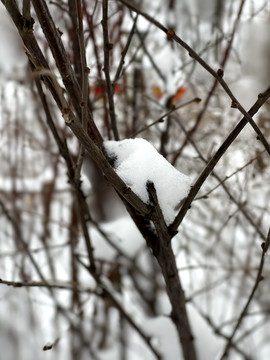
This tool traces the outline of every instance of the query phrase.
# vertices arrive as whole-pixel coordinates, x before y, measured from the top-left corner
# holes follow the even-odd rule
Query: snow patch
[[[120,250],[130,257],[134,256],[145,244],[144,240],[142,236],[134,223],[129,217],[123,217],[108,223],[101,224],[101,228],[113,244]],[[91,230],[91,236],[94,250],[94,254],[96,258],[104,260],[113,262],[118,253],[98,231],[98,230],[93,227]]]
[[[164,316],[160,316],[155,318],[150,319],[150,318],[145,319],[144,324],[144,330],[151,336],[153,341],[153,345],[157,348],[161,355],[164,360],[174,360],[176,359],[183,360],[182,352],[179,346],[179,342],[175,326],[169,317]]]
[[[149,198],[146,185],[149,180],[154,183],[159,203],[167,225],[171,224],[175,216],[177,208],[181,200],[187,196],[191,185],[191,179],[187,176],[181,173],[175,168],[161,155],[157,151],[149,142],[140,138],[135,139],[127,139],[120,141],[108,141],[104,142],[104,147],[109,157],[115,160],[114,166],[117,173],[126,184],[133,192],[137,194],[143,202],[148,203]]]

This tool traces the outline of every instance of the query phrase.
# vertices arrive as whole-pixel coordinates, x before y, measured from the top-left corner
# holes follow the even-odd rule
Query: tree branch
[[[44,0],[32,0],[33,5],[40,24],[47,40],[56,63],[58,69],[61,75],[63,82],[70,97],[73,105],[80,120],[82,116],[81,102],[82,96],[78,81],[77,80],[63,45],[61,38],[60,32],[57,30],[46,3]],[[102,141],[102,138],[94,122],[91,111],[88,107],[88,120],[90,136],[97,144],[101,145]]]
[[[223,78],[223,70],[219,69],[217,72],[199,56],[191,47],[178,36],[174,32],[172,29],[168,29],[165,27],[154,18],[138,9],[125,0],[118,0],[129,8],[136,13],[141,15],[161,30],[172,40],[173,40],[187,50],[190,56],[195,60],[216,79],[223,88],[232,101],[231,108],[237,108],[241,112],[257,134],[259,139],[260,139],[269,155],[270,155],[270,146],[268,142],[252,118],[252,115],[244,109],[240,103],[233,94],[229,87]]]
[[[245,305],[229,338],[221,357],[219,358],[222,360],[226,358],[228,358],[229,352],[232,346],[232,341],[236,333],[243,321],[247,313],[249,306],[253,299],[257,289],[259,285],[264,278],[262,275],[264,267],[265,256],[269,248],[270,242],[270,228],[269,228],[267,237],[265,242],[263,242],[261,246],[262,248],[262,252],[258,271],[255,282],[253,286],[252,290]]]
[[[188,196],[182,206],[179,212],[171,226],[172,230],[175,232],[181,223],[190,207],[192,202],[207,178],[211,173],[220,159],[224,154],[243,129],[248,122],[245,116],[241,120],[226,138],[217,151],[210,160],[192,187],[190,192]],[[270,88],[263,93],[259,95],[258,99],[249,111],[250,115],[253,116],[260,109],[270,96]]]
[[[174,235],[170,233],[168,228],[166,225],[162,212],[159,205],[155,188],[153,182],[148,182],[147,186],[150,202],[150,206],[152,206],[152,220],[156,229],[157,235],[156,241],[151,243],[150,245],[154,255],[156,257],[162,271],[166,286],[168,296],[172,307],[171,318],[176,327],[181,344],[185,360],[197,360],[193,339],[194,340],[186,308],[186,301],[178,271],[175,256],[171,244],[171,240]]]
[[[109,42],[108,27],[108,0],[103,0],[103,17],[102,22],[104,47],[103,45],[104,51],[104,70],[106,81],[107,90],[110,113],[111,124],[111,128],[112,128],[115,140],[119,140],[119,135],[117,127],[115,110],[114,103],[113,94],[114,96],[113,87],[111,82],[110,73],[110,65],[109,61],[110,57],[110,51],[112,51],[113,46],[114,45]]]
[[[161,360],[161,357],[159,353],[153,346],[151,342],[151,338],[144,333],[143,331],[126,311],[112,291],[108,289],[108,288],[100,276],[92,269],[84,264],[78,257],[78,259],[79,263],[85,268],[86,268],[97,283],[99,288],[99,294],[102,298],[107,297],[113,305],[118,311],[120,313],[142,338],[146,344],[155,356],[157,360],[158,359]]]

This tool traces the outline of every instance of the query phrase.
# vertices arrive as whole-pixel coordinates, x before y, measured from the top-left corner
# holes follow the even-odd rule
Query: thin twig
[[[85,201],[85,197],[82,193],[80,186],[80,181],[76,178],[74,170],[74,166],[66,143],[62,141],[55,127],[49,108],[48,104],[39,79],[36,79],[36,84],[43,107],[45,112],[47,123],[53,135],[58,147],[60,154],[64,158],[68,172],[69,181],[73,188],[77,202],[78,212],[79,212],[84,235],[87,250],[89,259],[91,265],[94,266],[93,248],[86,223],[86,218],[85,213],[87,206]]]
[[[162,72],[159,68],[154,59],[152,55],[148,50],[145,44],[145,36],[138,31],[137,33],[140,40],[141,45],[144,52],[148,58],[152,66],[152,69],[155,70],[155,71],[159,77],[163,82],[164,83],[166,83],[166,78]]]
[[[82,119],[81,98],[82,100],[81,90],[75,74],[73,70],[69,59],[61,39],[61,35],[57,29],[50,13],[47,5],[45,0],[32,0],[33,5],[41,26],[50,48],[53,56],[62,78],[64,84],[69,95],[73,105],[79,118]],[[102,138],[95,124],[93,119],[92,112],[88,108],[88,129],[91,137],[96,143],[101,145],[102,141]]]
[[[103,29],[104,53],[104,70],[106,81],[107,90],[108,98],[110,113],[111,125],[113,132],[115,140],[119,140],[119,135],[117,127],[115,110],[114,101],[113,94],[114,96],[113,88],[110,77],[110,51],[112,50],[113,44],[109,43],[108,24],[108,0],[103,0],[103,14],[102,25]]]
[[[209,73],[216,79],[223,88],[232,101],[231,106],[233,108],[237,108],[241,112],[257,134],[260,140],[264,146],[270,156],[270,146],[268,142],[252,118],[251,114],[245,110],[237,99],[233,94],[229,87],[223,78],[223,71],[224,70],[220,69],[216,71],[198,55],[198,53],[192,49],[192,48],[170,29],[168,29],[155,19],[146,13],[138,9],[125,0],[118,0],[129,8],[136,13],[141,15],[165,33],[172,40],[173,40],[187,50],[190,56],[195,60]]]
[[[0,280],[0,284],[6,285],[9,286],[16,288],[28,287],[33,288],[33,287],[44,288],[56,289],[63,290],[68,290],[73,291],[75,290],[81,292],[94,294],[96,293],[94,289],[88,288],[83,288],[79,286],[79,284],[66,281],[51,280],[51,281],[48,280],[44,282],[45,281],[14,281],[6,280],[1,278]]]
[[[228,357],[229,352],[231,348],[232,341],[235,335],[243,321],[247,313],[249,306],[253,299],[257,289],[259,285],[264,278],[262,275],[264,267],[265,256],[269,248],[270,242],[270,227],[268,233],[265,243],[264,241],[262,244],[262,251],[260,263],[258,271],[255,282],[252,289],[247,301],[243,309],[233,330],[231,334],[228,338],[228,341],[223,352],[221,357],[219,358],[222,360]]]
[[[93,23],[94,16],[97,9],[97,4],[98,4],[97,0],[96,1],[92,13],[90,14],[88,10],[88,5],[86,1],[87,0],[83,0],[83,9],[89,30],[90,35],[89,36],[92,40],[93,48],[95,56],[97,68],[98,78],[100,81],[103,77],[102,71],[102,67],[99,48],[97,42],[96,28]],[[104,111],[104,123],[107,133],[107,138],[110,139],[110,128],[108,111],[107,106],[107,100],[105,96],[102,96],[101,98]],[[73,0],[69,1],[73,2]]]
[[[148,125],[140,129],[131,135],[131,139],[135,137],[139,134],[143,132],[151,127],[156,124],[159,123],[163,122],[165,118],[169,115],[182,108],[194,102],[197,103],[201,101],[201,99],[197,97],[184,103],[176,107],[174,107],[168,111],[159,118]]]
[[[123,67],[125,63],[125,58],[131,43],[131,41],[133,37],[136,30],[136,26],[138,17],[138,14],[137,14],[134,20],[132,28],[130,32],[125,46],[121,54],[121,58],[116,72],[114,78],[112,86],[113,86],[113,90],[114,90],[118,80],[119,80]]]
[[[29,259],[36,271],[38,275],[43,282],[47,282],[37,262],[34,257],[30,251],[27,243],[23,237],[22,233],[19,227],[17,222],[12,216],[3,201],[0,198],[0,206],[2,210],[3,213],[11,225],[13,229],[14,233],[16,237],[16,241],[18,241],[18,243],[23,249],[29,258]]]
[[[151,342],[151,337],[146,335],[143,331],[126,311],[111,290],[109,290],[105,283],[98,274],[86,265],[78,258],[79,263],[85,268],[86,268],[96,281],[99,287],[98,291],[97,292],[102,298],[107,297],[113,305],[119,312],[135,330],[141,337],[155,356],[156,358],[161,360],[161,356],[158,351],[154,348]]]
[[[198,197],[195,198],[194,201],[208,198],[209,195],[226,182],[232,177],[243,170],[257,160],[259,155],[263,154],[266,151],[264,150],[250,160],[245,164],[237,169],[229,175],[222,179],[220,179],[218,184],[208,191],[202,195]]]
[[[82,110],[82,122],[83,128],[86,132],[87,128],[88,108],[88,106],[87,108],[88,96],[88,75],[90,71],[90,70],[87,65],[86,56],[83,27],[83,17],[81,4],[81,0],[76,0],[77,7],[78,27],[78,34],[80,53],[81,67],[82,75],[81,73],[82,83],[82,104],[81,102]]]
[[[214,334],[222,338],[222,339],[227,341],[228,340],[228,336],[224,333],[221,330],[219,326],[218,328],[215,324],[215,321],[212,321],[208,314],[203,313],[203,311],[197,306],[195,302],[192,302],[192,304],[199,314],[206,322],[211,329],[212,329]],[[242,358],[246,360],[250,360],[247,356],[236,344],[237,343],[232,342],[232,346],[236,352],[238,352],[241,356],[242,354]]]
[[[175,232],[181,223],[190,207],[192,202],[199,191],[203,184],[211,173],[220,159],[224,154],[243,129],[248,122],[245,116],[240,121],[227,137],[221,145],[217,151],[210,160],[192,187],[190,192],[183,204],[172,225],[171,226]],[[254,105],[250,108],[249,112],[252,117],[260,109],[270,96],[270,88],[260,95]]]
[[[86,54],[83,27],[83,17],[81,4],[81,0],[75,0],[78,23],[78,31],[77,29],[80,55],[81,74],[82,84],[82,97],[81,101],[82,113],[82,126],[85,132],[87,130],[88,114],[88,92],[89,94],[88,85],[88,75],[91,70],[87,67]],[[79,181],[81,169],[83,162],[85,154],[85,148],[80,144],[79,156],[78,157],[76,169],[76,177]]]
[[[253,227],[263,240],[265,240],[265,235],[259,227],[256,221],[255,222],[255,217],[250,214],[245,207],[243,203],[239,202],[233,195],[228,187],[225,183],[225,182],[229,177],[233,176],[234,173],[232,174],[228,177],[222,180],[218,174],[213,170],[212,175],[217,179],[219,183],[215,188],[210,190],[209,193],[210,193],[216,189],[217,187],[222,186],[224,190],[229,197],[229,199],[235,203],[240,211],[249,222],[251,225]],[[197,153],[200,159],[206,164],[208,163],[208,162],[194,142],[189,136],[188,132],[185,128],[181,122],[179,118],[172,117],[176,119],[177,123],[178,123],[185,134],[189,142],[193,147]],[[208,193],[200,197],[195,198],[193,201],[195,201],[201,198],[206,198],[208,194]],[[265,150],[261,151],[265,153]]]

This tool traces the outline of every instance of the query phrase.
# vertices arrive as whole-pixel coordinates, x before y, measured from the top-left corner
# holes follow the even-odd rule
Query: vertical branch
[[[171,116],[169,115],[165,121],[166,121],[165,124],[166,127],[165,128],[162,132],[161,130],[160,145],[160,153],[166,158],[168,154],[167,150],[167,146],[169,139],[169,133],[171,125]]]
[[[176,327],[181,344],[185,360],[196,360],[197,358],[194,345],[192,332],[186,308],[186,301],[185,296],[177,268],[175,256],[171,244],[171,239],[175,235],[171,233],[166,225],[162,212],[159,205],[155,188],[153,182],[147,182],[147,188],[151,205],[152,207],[152,220],[156,229],[157,235],[157,239],[151,243],[151,246],[153,253],[157,259],[161,269],[165,281],[167,293],[172,307],[171,316],[172,320]]]
[[[132,133],[133,133],[137,130],[138,118],[140,108],[139,95],[142,89],[142,71],[141,67],[136,65],[135,63],[133,74],[133,84],[132,109]]]
[[[90,38],[92,39],[92,43],[96,62],[98,78],[100,82],[102,78],[102,66],[100,58],[99,48],[97,42],[97,38],[96,31],[94,25],[94,16],[96,9],[97,0],[96,1],[93,12],[92,11],[91,15],[87,9],[87,5],[86,0],[83,0],[83,11],[87,22],[87,26],[89,30],[90,34]],[[105,128],[107,132],[107,137],[110,138],[110,130],[109,117],[108,113],[106,97],[102,95],[102,103],[104,111],[104,122]]]
[[[106,81],[107,90],[109,106],[111,122],[111,128],[112,128],[115,140],[119,140],[119,135],[117,127],[115,109],[114,104],[113,93],[113,89],[110,77],[110,66],[109,62],[110,58],[110,51],[112,50],[113,44],[109,43],[108,26],[108,0],[103,0],[103,17],[102,22],[103,30],[104,52],[104,70]]]
[[[88,113],[88,109],[87,105],[88,101],[88,75],[91,70],[87,67],[86,56],[83,29],[83,16],[82,11],[81,0],[76,0],[76,8],[78,23],[78,27],[77,31],[80,54],[81,69],[82,91],[81,107],[82,109],[82,124],[83,130],[87,132]],[[85,151],[84,147],[80,144],[79,158],[77,164],[76,173],[77,181],[80,177],[80,173],[84,157]]]
[[[71,29],[69,32],[70,39],[72,43],[73,61],[73,63],[75,74],[78,80],[80,85],[81,85],[82,81],[81,76],[82,74],[80,56],[77,55],[80,54],[80,49],[78,35],[78,22],[77,9],[77,5],[76,1],[72,0],[68,0],[68,4],[69,8],[68,13],[71,20]]]
[[[80,53],[81,67],[82,89],[82,100],[81,104],[82,110],[82,122],[83,128],[86,132],[87,127],[87,123],[88,111],[87,107],[88,95],[88,75],[90,70],[87,66],[86,57],[85,45],[84,41],[83,26],[83,16],[82,11],[81,0],[76,0],[76,3],[77,7],[76,7],[78,19],[78,34]]]
[[[214,20],[214,27],[216,27],[221,30],[222,25],[223,11],[224,13],[225,1],[223,0],[217,0],[215,7]]]

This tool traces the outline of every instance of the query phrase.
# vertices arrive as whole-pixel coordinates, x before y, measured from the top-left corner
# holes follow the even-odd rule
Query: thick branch
[[[101,170],[105,176],[115,189],[142,215],[146,216],[149,212],[148,206],[129,188],[126,185],[120,177],[116,174],[114,170],[111,166],[100,148],[91,140],[87,134],[83,129],[81,124],[75,119],[67,123],[73,132],[87,151],[92,159],[97,165]]]
[[[66,125],[70,127],[73,132],[88,152],[90,156],[98,166],[111,184],[131,205],[140,214],[144,216],[148,214],[149,210],[146,204],[134,193],[125,184],[119,176],[115,172],[109,163],[104,154],[99,146],[101,145],[100,141],[102,140],[99,133],[98,133],[97,137],[90,138],[83,128],[81,123],[74,115],[68,107],[64,96],[60,93],[58,84],[53,73],[48,70],[44,71],[41,69],[40,74],[51,91],[57,104],[61,110],[66,121]],[[25,30],[24,23],[24,19],[19,12],[16,3],[2,0],[11,16],[26,46],[31,61],[35,68],[42,68],[49,69],[48,65],[37,43],[32,31],[32,26],[31,26]],[[68,82],[68,86],[72,86],[74,75],[69,75],[69,69],[70,64],[67,59],[67,64],[63,66],[64,76]],[[78,84],[75,78],[74,86],[78,89],[71,92],[74,96],[78,96],[77,102],[74,100],[81,112],[80,104],[81,94],[78,88]],[[54,28],[52,37],[57,36],[57,31],[50,16],[46,11],[48,10],[45,3],[45,16],[49,16],[48,25]],[[56,47],[60,46],[61,49],[56,51],[57,55],[61,50],[62,43],[60,38],[54,38],[53,43]],[[40,1],[44,5],[43,0],[33,0],[37,5]],[[43,15],[42,11],[38,9],[40,17]],[[64,56],[63,62],[64,61],[66,54]]]
[[[156,241],[151,243],[151,247],[154,255],[156,257],[162,271],[166,286],[167,292],[172,308],[171,317],[176,327],[181,344],[185,360],[196,360],[196,356],[192,333],[186,308],[186,300],[176,264],[175,256],[171,244],[172,235],[167,227],[161,210],[159,204],[155,188],[153,182],[148,182],[147,186],[150,202],[152,206],[152,220],[154,223],[157,233],[157,237]]]

